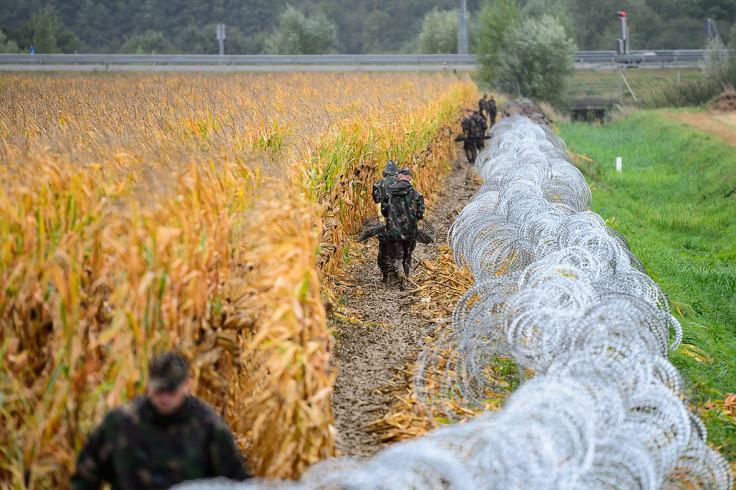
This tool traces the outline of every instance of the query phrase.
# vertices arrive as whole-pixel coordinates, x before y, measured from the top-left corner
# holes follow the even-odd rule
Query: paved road
[[[395,65],[367,65],[363,64],[347,65],[343,64],[335,65],[109,65],[106,69],[105,65],[43,64],[0,64],[0,71],[116,71],[142,71],[146,72],[155,71],[188,71],[238,72],[242,71],[261,72],[308,71],[445,71],[458,70],[462,71],[475,70],[475,65],[469,64],[445,66],[440,64],[434,65],[419,65],[415,64]]]
[[[419,65],[415,64],[389,65],[367,65],[363,64],[347,65],[343,64],[335,65],[111,65],[107,68],[103,65],[80,64],[82,65],[65,64],[0,64],[0,71],[64,71],[95,72],[110,71],[173,72],[177,71],[188,72],[278,72],[301,71],[331,71],[335,72],[362,71],[375,71],[379,72],[396,71],[476,71],[476,66],[472,64],[452,65],[448,66],[440,65]],[[699,67],[703,63],[668,63],[664,64],[646,63],[633,67],[647,69]],[[600,63],[575,63],[575,69],[589,69],[608,70],[617,69],[619,65]]]

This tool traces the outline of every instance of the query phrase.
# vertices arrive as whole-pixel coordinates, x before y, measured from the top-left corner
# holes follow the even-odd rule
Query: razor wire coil
[[[465,423],[445,426],[411,441],[396,444],[369,459],[337,458],[314,465],[298,482],[253,481],[243,488],[574,488],[578,489],[623,488],[732,488],[731,470],[721,455],[706,444],[707,433],[702,422],[687,408],[683,379],[667,358],[668,349],[676,349],[682,338],[681,326],[670,313],[667,296],[644,272],[643,264],[632,254],[626,239],[589,209],[591,193],[582,175],[570,162],[565,143],[550,130],[522,116],[506,117],[493,127],[493,138],[475,162],[483,183],[447,232],[457,266],[470,268],[476,283],[460,299],[451,319],[424,332],[435,340],[426,344],[418,358],[414,386],[418,399],[429,409],[453,415],[451,402],[461,400],[469,410],[481,407],[496,388],[486,369],[499,356],[512,357],[526,381],[509,397],[500,413],[484,413]],[[439,391],[427,380],[439,376]],[[222,488],[201,483],[191,488]]]

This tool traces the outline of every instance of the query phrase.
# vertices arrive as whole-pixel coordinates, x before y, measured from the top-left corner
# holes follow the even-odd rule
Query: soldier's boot
[[[382,278],[381,282],[384,284],[388,284],[389,282],[389,272],[385,270],[383,271],[382,272]]]
[[[398,272],[397,277],[397,283],[401,291],[404,291],[407,280],[406,276],[404,275],[403,270],[402,272]]]
[[[404,263],[403,266],[404,274],[407,279],[408,279],[410,272],[410,263]]]
[[[472,153],[469,149],[465,149],[465,153],[467,161],[472,164],[473,162],[473,158]]]

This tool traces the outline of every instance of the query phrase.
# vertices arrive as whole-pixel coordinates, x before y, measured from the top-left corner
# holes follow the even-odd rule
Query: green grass
[[[702,71],[698,68],[629,68],[624,71],[624,75],[637,98],[636,103],[624,84],[623,89],[623,99],[625,104],[647,104],[657,97],[661,91],[678,84],[678,73],[680,83],[686,84],[694,80],[702,80]],[[574,72],[573,82],[609,81],[618,83],[619,77],[618,69],[579,69]]]
[[[577,123],[561,125],[560,134],[572,153],[586,154],[593,162],[582,160],[581,168],[593,190],[592,210],[613,223],[628,239],[634,253],[643,261],[648,273],[668,295],[673,306],[673,312],[683,326],[684,342],[708,354],[702,361],[691,355],[694,349],[686,346],[671,354],[670,359],[686,378],[692,389],[693,402],[698,405],[736,390],[736,150],[718,138],[666,118],[663,111],[642,111],[606,126]],[[704,417],[709,429],[709,439],[731,461],[736,461],[736,426],[728,420],[710,413]],[[615,159],[619,155],[623,160],[623,173],[615,172]]]

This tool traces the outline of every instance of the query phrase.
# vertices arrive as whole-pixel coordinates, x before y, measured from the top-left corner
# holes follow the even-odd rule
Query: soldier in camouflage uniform
[[[479,101],[479,113],[483,119],[487,121],[487,120],[489,113],[489,104],[488,106],[489,101],[487,99],[487,94],[484,94],[482,98]]]
[[[464,150],[469,163],[474,164],[479,151],[484,147],[484,137],[488,127],[485,120],[478,112],[471,109],[466,109],[466,116],[461,123],[464,135]]]
[[[395,161],[389,159],[383,171],[383,178],[378,181],[373,185],[372,194],[374,202],[380,204],[384,201],[388,187],[396,182],[399,169]],[[382,282],[387,284],[389,275],[388,241],[384,233],[378,235],[379,245],[377,264],[382,274]]]
[[[388,239],[389,267],[389,274],[391,278],[402,286],[405,279],[410,273],[411,256],[416,244],[417,223],[424,217],[425,206],[423,195],[412,187],[411,180],[411,171],[407,168],[401,168],[397,182],[388,187],[387,194],[381,206],[382,215],[386,217],[386,234]],[[398,268],[396,263],[401,260],[403,268],[403,274]]]
[[[496,104],[495,97],[492,95],[489,101],[487,101],[487,105],[488,113],[490,117],[490,128],[491,126],[492,128],[496,121],[497,113],[498,113]]]
[[[91,434],[88,441],[81,451],[71,483],[73,489],[99,489],[104,482],[110,483],[113,489],[164,489],[188,480],[221,477],[242,481],[250,477],[243,465],[242,458],[224,421],[208,405],[189,395],[190,383],[187,363],[181,355],[170,352],[155,359],[150,367],[147,395],[109,413],[102,422]]]

